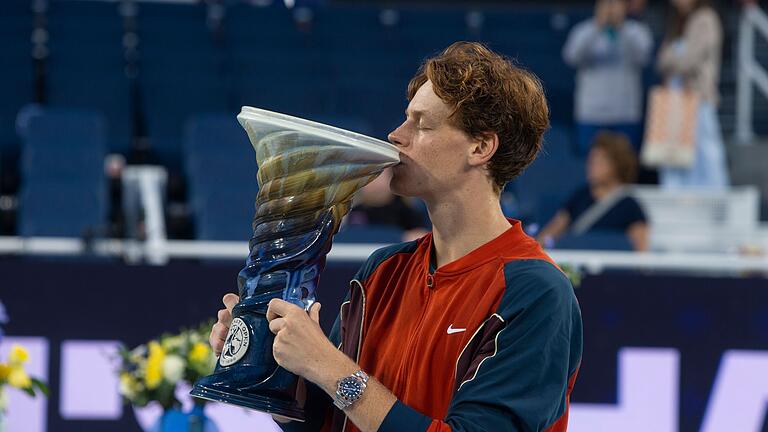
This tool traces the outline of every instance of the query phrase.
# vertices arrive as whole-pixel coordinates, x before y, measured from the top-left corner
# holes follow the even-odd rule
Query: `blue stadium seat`
[[[338,90],[338,113],[347,116],[357,116],[372,124],[372,132],[375,137],[383,139],[404,120],[405,116],[404,112],[408,104],[406,93],[408,79],[403,74],[399,77],[384,77],[381,70],[375,75],[368,74],[363,71],[358,69],[349,71],[344,75],[339,77]]]
[[[127,154],[130,150],[132,139],[132,121],[129,79],[126,75],[123,47],[123,23],[116,4],[108,2],[71,1],[67,2],[52,2],[48,14],[49,47],[50,53],[47,59],[46,102],[52,107],[85,109],[101,111],[105,116],[109,125],[108,147],[109,151]]]
[[[527,223],[547,224],[556,211],[575,190],[586,182],[585,167],[584,161],[576,158],[562,159],[558,160],[542,154],[514,183],[514,189],[520,215]]]
[[[376,7],[358,6],[344,6],[336,7],[331,6],[316,9],[311,31],[313,39],[321,50],[332,58],[344,60],[349,59],[354,61],[363,57],[370,57],[373,50],[375,55],[406,54],[409,47],[404,39],[398,21],[391,25],[384,25],[381,20],[382,9]],[[400,15],[395,11],[396,16]],[[370,49],[375,46],[375,50]]]
[[[311,120],[319,122],[340,128],[367,135],[371,135],[373,132],[372,126],[370,122],[360,117],[329,114],[321,114],[310,117]]]
[[[561,50],[571,26],[585,16],[585,12],[580,10],[566,14],[555,12],[547,7],[529,9],[524,11],[497,11],[485,14],[484,32],[491,47],[513,58],[522,66],[536,74],[543,82],[551,110],[552,121],[568,124],[572,122],[573,96],[573,71],[565,65],[561,58]]]
[[[21,167],[22,183],[19,204],[19,234],[23,236],[81,236],[86,228],[102,228],[106,225],[108,208],[103,166],[106,149],[106,129],[104,117],[94,111],[47,109],[31,118],[29,128],[23,142]]]
[[[250,222],[253,216],[255,199],[258,191],[258,184],[255,177],[257,169],[254,151],[245,132],[232,114],[207,114],[193,117],[185,126],[184,151],[184,162],[189,185],[189,197],[196,223],[196,238],[208,240],[246,240],[250,234]]]
[[[108,207],[104,182],[61,180],[39,180],[41,181],[25,182],[20,193],[18,220],[18,232],[20,236],[80,237],[90,230],[102,231],[106,224]]]
[[[572,159],[576,157],[573,144],[572,135],[572,131],[566,126],[557,124],[553,124],[545,134],[540,157],[556,160]]]
[[[557,240],[555,245],[555,249],[586,250],[602,250],[629,251],[633,250],[632,245],[627,236],[623,233],[595,232],[591,232],[580,236],[570,235],[566,235]]]
[[[5,164],[9,164],[19,152],[19,141],[15,129],[15,122],[18,111],[26,104],[33,100],[33,70],[31,37],[33,24],[32,5],[28,0],[5,0],[0,7],[0,53],[2,51],[3,65],[0,69],[0,123],[0,153],[4,154]]]
[[[466,10],[457,8],[444,9],[434,8],[410,8],[399,11],[401,16],[399,27],[407,44],[422,57],[430,56],[439,52],[451,44],[459,40],[470,40],[474,39],[467,30]],[[451,28],[450,32],[444,31]]]
[[[252,232],[251,224],[253,219],[256,194],[253,188],[249,188],[247,184],[235,187],[197,198],[194,205],[196,219],[195,223],[196,239],[201,240],[241,241],[250,239]]]
[[[368,225],[362,226],[350,225],[344,227],[338,232],[334,238],[334,242],[341,243],[380,243],[385,244],[402,242],[403,230],[397,227],[380,225]]]
[[[269,8],[255,7],[244,4],[229,7],[224,25],[225,36],[232,51],[238,53],[246,53],[255,57],[262,56],[264,52],[294,54],[308,49],[311,41],[308,35],[297,30],[292,11],[279,7]]]
[[[52,150],[58,148],[75,147],[68,150],[76,152],[97,152],[103,154],[106,149],[107,131],[106,121],[103,115],[95,111],[89,110],[51,108],[42,110],[31,119],[26,137],[25,148],[34,149]]]
[[[32,117],[23,144],[21,159],[21,173],[24,184],[40,180],[53,181],[75,179],[85,179],[95,182],[103,181],[103,165],[106,152],[106,126],[103,116],[95,112],[80,110],[47,109]]]
[[[187,5],[142,3],[138,10],[138,35],[140,39],[140,63],[139,82],[149,141],[157,160],[175,170],[182,165],[182,142],[184,124],[194,114],[216,111],[228,111],[230,86],[225,77],[220,49],[215,46],[213,36],[206,25],[206,8],[204,4]]]
[[[187,124],[185,129],[184,152],[184,162],[187,175],[190,181],[193,196],[198,192],[202,193],[215,192],[217,188],[227,188],[231,186],[242,186],[255,182],[255,176],[257,169],[254,151],[245,131],[237,121],[234,115],[224,114],[206,114],[193,117]]]

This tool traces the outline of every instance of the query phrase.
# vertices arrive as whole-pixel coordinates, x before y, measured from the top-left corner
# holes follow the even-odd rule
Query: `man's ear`
[[[488,163],[498,149],[499,145],[499,140],[498,135],[494,132],[488,132],[480,135],[474,140],[472,146],[470,147],[469,162],[470,165],[475,166],[484,165]]]

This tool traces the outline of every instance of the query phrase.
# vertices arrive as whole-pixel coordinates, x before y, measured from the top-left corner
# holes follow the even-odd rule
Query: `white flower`
[[[148,350],[146,345],[140,345],[131,350],[130,353],[130,357],[136,361],[147,355]]]
[[[136,389],[136,385],[133,379],[129,374],[125,373],[120,376],[119,390],[120,394],[124,395],[128,400],[134,400],[137,394]]]
[[[167,355],[163,360],[163,374],[166,380],[167,381],[174,384],[180,380],[183,376],[184,371],[185,367],[185,363],[184,359],[177,355]]]

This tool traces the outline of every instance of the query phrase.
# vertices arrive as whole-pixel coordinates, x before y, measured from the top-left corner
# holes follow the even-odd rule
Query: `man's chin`
[[[393,177],[393,178],[390,182],[390,189],[393,194],[402,197],[412,197],[416,196],[412,193],[409,193],[408,189],[400,180]]]

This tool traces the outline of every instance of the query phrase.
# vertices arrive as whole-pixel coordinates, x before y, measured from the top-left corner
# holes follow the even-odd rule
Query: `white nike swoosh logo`
[[[458,333],[466,331],[466,328],[453,328],[451,324],[447,330],[447,333],[450,334]]]

